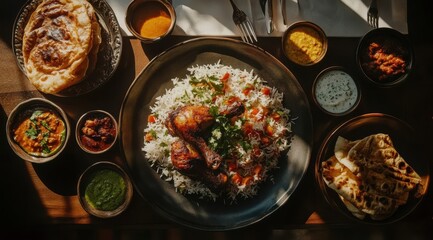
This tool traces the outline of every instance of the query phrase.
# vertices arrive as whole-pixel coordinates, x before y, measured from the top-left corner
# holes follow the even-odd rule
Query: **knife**
[[[288,20],[287,22],[286,4],[286,0],[280,0],[280,5],[282,10],[281,11],[283,19],[283,24],[286,25],[287,25]]]
[[[265,16],[265,20],[266,28],[268,34],[272,33],[274,29],[274,26],[272,18],[273,18],[273,13],[272,0],[260,0],[260,4],[263,12]]]

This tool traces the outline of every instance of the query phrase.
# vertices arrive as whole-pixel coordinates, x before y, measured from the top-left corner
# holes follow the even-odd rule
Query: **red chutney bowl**
[[[118,131],[118,127],[116,119],[109,113],[105,111],[101,110],[92,110],[82,115],[79,119],[76,126],[76,140],[78,144],[82,150],[88,153],[94,154],[98,154],[103,153],[109,150],[115,143],[117,139]]]
[[[366,78],[377,86],[382,87],[392,87],[402,83],[407,79],[408,79],[412,69],[414,58],[413,50],[410,42],[407,36],[394,29],[388,28],[378,28],[370,31],[361,38],[358,44],[356,55],[356,60],[360,69]]]

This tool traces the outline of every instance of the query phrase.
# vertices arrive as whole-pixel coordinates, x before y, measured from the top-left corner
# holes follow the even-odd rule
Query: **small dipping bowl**
[[[330,67],[320,72],[313,83],[312,94],[315,102],[322,111],[333,116],[340,116],[345,115],[353,111],[359,104],[361,97],[360,87],[356,80],[348,73],[343,68],[338,66]]]
[[[328,43],[327,38],[324,31],[317,25],[311,22],[305,21],[299,21],[301,22],[296,22],[287,28],[283,35],[282,40],[282,47],[284,55],[291,61],[297,64],[304,66],[308,66],[313,65],[321,61],[324,57],[327,51]]]
[[[88,153],[95,154],[100,154],[105,152],[109,150],[115,143],[117,139],[118,131],[118,127],[116,119],[109,113],[105,111],[101,110],[93,110],[88,112],[87,112],[80,117],[77,123],[75,132],[76,140],[78,144],[82,150]]]
[[[173,31],[176,21],[176,14],[172,4],[165,0],[133,0],[128,6],[126,14],[126,25],[130,32],[144,43],[152,43],[161,40]]]
[[[94,164],[87,168],[80,176],[77,187],[77,191],[80,203],[85,211],[94,216],[102,218],[108,218],[116,216],[120,214],[126,210],[133,196],[133,185],[128,175],[121,167],[114,163],[106,161],[102,161]]]
[[[56,104],[46,99],[40,98],[33,98],[22,102],[15,107],[10,114],[6,122],[7,136],[7,141],[14,152],[22,159],[35,163],[44,163],[55,159],[64,149],[69,139],[70,133],[70,125],[66,113]]]
[[[356,60],[364,76],[371,82],[380,87],[392,87],[405,81],[408,77],[412,69],[413,61],[414,57],[411,45],[407,37],[396,30],[389,28],[378,28],[370,31],[361,38],[358,44],[356,55]]]

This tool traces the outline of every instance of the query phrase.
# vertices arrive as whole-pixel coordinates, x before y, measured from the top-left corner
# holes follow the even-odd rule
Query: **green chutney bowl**
[[[126,210],[133,196],[133,185],[127,173],[118,165],[114,163],[106,161],[100,161],[88,167],[80,176],[77,187],[77,191],[80,203],[85,211],[94,216],[101,218],[109,218],[117,216]]]

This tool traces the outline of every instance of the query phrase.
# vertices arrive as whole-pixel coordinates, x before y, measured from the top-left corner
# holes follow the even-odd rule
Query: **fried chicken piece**
[[[194,147],[182,140],[178,140],[173,142],[171,146],[171,160],[174,167],[181,173],[193,179],[198,180],[204,182],[208,186],[216,190],[221,188],[227,181],[227,175],[217,170],[212,170],[207,167],[202,157],[198,151]]]
[[[179,137],[199,150],[203,156],[206,162],[207,166],[213,169],[217,169],[222,162],[221,156],[211,149],[206,143],[202,136],[203,132],[207,129],[213,124],[215,120],[213,116],[209,113],[209,108],[204,106],[185,106],[177,109],[169,114],[168,121],[167,119],[166,125],[169,130],[171,134]]]
[[[179,137],[197,149],[205,159],[207,166],[213,169],[217,169],[220,165],[222,160],[221,156],[211,149],[206,143],[203,137],[205,131],[210,128],[215,121],[215,117],[211,115],[209,107],[203,106],[197,106],[187,105],[179,108],[170,113],[166,122],[166,126],[171,134]],[[241,101],[235,101],[229,105],[226,109],[219,113],[229,118],[242,114],[245,109]]]

